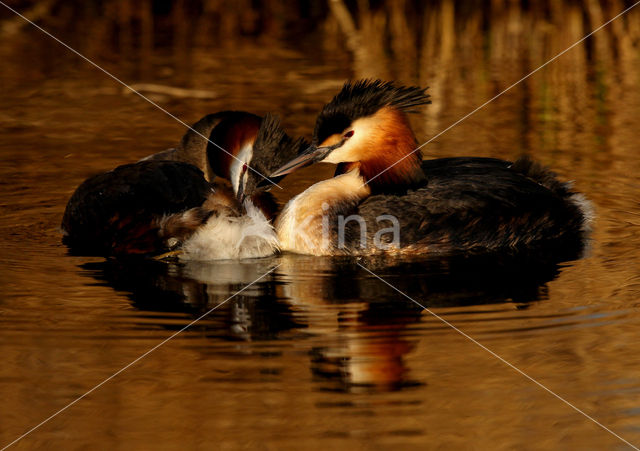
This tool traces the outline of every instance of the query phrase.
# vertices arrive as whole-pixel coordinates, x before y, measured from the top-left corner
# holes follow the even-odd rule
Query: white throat
[[[244,164],[248,165],[252,158],[253,152],[253,143],[246,143],[241,149],[236,157],[232,161],[230,168],[230,181],[231,181],[234,193],[238,194],[239,187],[241,182],[245,185],[248,175],[248,169],[243,173],[242,169]]]
[[[344,208],[349,205],[353,207],[370,195],[370,189],[357,169],[338,176],[316,183],[306,190],[289,201],[276,221],[276,230],[280,243],[281,249],[301,253],[317,255],[325,255],[330,254],[330,246],[323,230],[323,219],[326,215],[335,213],[334,208]]]

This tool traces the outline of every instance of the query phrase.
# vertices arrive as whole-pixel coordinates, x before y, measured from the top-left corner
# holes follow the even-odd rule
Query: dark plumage
[[[228,169],[232,156],[241,142],[242,135],[249,136],[257,134],[262,117],[243,111],[222,111],[206,115],[190,126],[181,139],[177,146],[148,156],[143,160],[166,160],[187,162],[199,168],[204,173],[206,178],[211,181],[216,177],[228,178]]]
[[[260,173],[268,176],[278,168],[295,157],[301,152],[309,146],[309,142],[303,138],[294,139],[287,135],[282,127],[280,118],[276,115],[267,113],[264,117],[259,131],[255,140],[253,157],[251,161],[251,165],[256,171],[249,175],[245,189],[249,192],[256,190],[272,189],[273,183],[277,183],[286,176],[272,177],[268,177],[268,180],[256,173]],[[267,149],[279,149],[276,153]]]
[[[123,165],[111,171],[91,177],[80,185],[69,200],[62,220],[63,242],[69,246],[73,252],[88,255],[150,254],[166,251],[170,246],[163,238],[161,231],[161,221],[164,217],[194,209],[191,221],[194,229],[208,218],[209,212],[195,209],[202,205],[211,193],[211,187],[200,170],[191,164],[174,161],[144,161],[139,163]]]
[[[525,158],[512,163],[503,160],[484,158],[443,158],[423,162],[422,168],[427,175],[425,186],[402,195],[384,194],[374,195],[340,213],[344,216],[355,214],[363,218],[367,228],[366,248],[375,252],[374,239],[377,231],[393,226],[389,220],[376,221],[382,215],[395,214],[400,226],[399,249],[409,249],[418,246],[435,253],[480,252],[538,253],[547,250],[568,258],[577,257],[582,249],[588,231],[580,197],[571,191],[567,185],[558,181],[553,173]],[[351,221],[345,228],[345,252],[360,253],[360,224]],[[390,232],[381,237],[383,242],[389,242],[393,237]],[[333,221],[333,231],[337,243],[338,223]]]
[[[422,88],[396,86],[389,82],[364,80],[347,84],[322,110],[317,119],[312,145],[304,154],[280,168],[275,174],[287,173],[313,162],[326,162],[338,164],[335,178],[318,183],[292,200],[280,216],[277,225],[282,248],[317,255],[393,253],[542,253],[549,251],[562,258],[578,257],[586,242],[591,218],[590,204],[582,195],[572,192],[568,184],[560,182],[554,173],[526,158],[514,162],[485,158],[448,158],[423,161],[406,114],[414,107],[428,103],[428,97]]]
[[[282,129],[278,118],[268,114],[263,118],[243,111],[226,111],[204,116],[185,134],[177,147],[152,155],[137,163],[121,166],[112,171],[92,177],[80,185],[69,200],[62,222],[63,240],[75,254],[116,256],[136,254],[160,254],[180,246],[210,219],[220,219],[218,233],[247,225],[247,236],[258,233],[253,225],[257,220],[266,234],[273,233],[267,220],[275,216],[278,206],[270,193],[265,192],[273,185],[262,177],[269,174],[283,162],[294,157],[306,142],[289,138]],[[246,215],[244,199],[248,199],[265,215],[261,220],[256,212],[243,223],[240,219]],[[236,185],[229,184],[229,179],[233,174]],[[256,241],[256,249],[260,249],[261,238]],[[221,252],[214,255],[235,255]],[[232,218],[226,224],[222,218]]]
[[[413,112],[415,107],[431,103],[429,95],[425,92],[427,88],[397,86],[392,82],[365,79],[353,82],[347,82],[339,93],[327,104],[323,108],[317,117],[313,140],[314,144],[321,143],[332,134],[342,132],[355,119],[372,115],[385,106],[389,106],[404,112]]]
[[[205,142],[207,159],[214,174],[225,179],[229,179],[229,172],[232,165],[237,162],[238,152],[244,145],[250,142],[254,142],[260,129],[263,118],[259,116],[243,111],[225,111],[217,114],[222,116],[217,124],[211,131],[208,142]],[[255,176],[257,174],[252,171]]]
[[[280,165],[296,156],[301,146],[308,143],[301,139],[295,142],[284,131],[278,116],[268,113],[263,117],[243,111],[223,111],[206,115],[191,126],[176,147],[149,156],[145,160],[168,160],[188,162],[200,168],[209,181],[217,177],[229,179],[229,169],[240,148],[248,141],[253,141],[254,150],[248,173],[247,185],[255,189],[268,189],[274,185],[269,180],[276,182],[284,177],[274,179],[264,178]],[[245,186],[245,193],[252,195],[253,191]]]

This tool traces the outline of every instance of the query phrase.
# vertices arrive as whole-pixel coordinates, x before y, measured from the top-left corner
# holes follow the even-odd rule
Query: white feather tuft
[[[184,260],[194,260],[198,261],[263,257],[271,255],[279,250],[279,244],[274,228],[261,211],[250,202],[245,201],[246,214],[241,216],[231,216],[226,213],[213,216],[201,227],[183,244],[180,258]]]
[[[581,231],[588,236],[592,232],[592,228],[593,222],[595,218],[595,211],[593,205],[583,194],[579,193],[571,194],[570,200],[580,211],[582,213],[583,219]]]

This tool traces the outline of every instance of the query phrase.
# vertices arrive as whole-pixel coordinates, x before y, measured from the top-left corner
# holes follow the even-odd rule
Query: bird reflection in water
[[[228,301],[196,326],[213,340],[239,340],[251,343],[291,340],[297,356],[301,347],[306,348],[312,377],[319,390],[345,391],[349,392],[398,390],[428,383],[413,379],[407,358],[420,338],[414,331],[428,314],[417,304],[361,267],[367,268],[428,309],[488,304],[511,303],[516,308],[525,308],[532,302],[547,298],[547,284],[559,274],[559,264],[549,261],[487,257],[453,257],[413,261],[384,258],[320,257],[286,254],[272,258],[204,263],[172,263],[144,260],[130,263],[112,260],[84,265],[87,274],[126,294],[136,309],[149,312],[181,312],[196,317],[211,309],[272,269],[276,269]],[[160,324],[169,329],[177,329],[182,326]],[[280,352],[287,352],[287,346],[279,346]]]
[[[136,258],[129,260],[110,260],[82,265],[91,276],[106,283],[117,291],[126,293],[135,308],[148,312],[186,313],[195,318],[212,309],[217,309],[198,323],[197,327],[216,337],[234,340],[253,341],[277,339],[279,333],[304,326],[294,322],[287,303],[277,299],[271,270],[278,264],[271,259],[241,260],[230,260],[211,262],[193,262],[179,263]],[[178,329],[182,326],[160,324],[165,327]]]

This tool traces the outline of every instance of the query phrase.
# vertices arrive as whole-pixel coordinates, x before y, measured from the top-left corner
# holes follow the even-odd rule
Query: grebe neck
[[[275,226],[282,250],[319,255],[331,255],[331,245],[323,225],[331,217],[342,214],[356,206],[360,202],[371,194],[369,186],[365,184],[363,179],[358,170],[354,169],[348,172],[327,180],[316,183],[306,190],[289,201],[277,218]]]
[[[370,118],[372,126],[367,127],[367,136],[361,141],[361,156],[358,161],[340,163],[336,171],[336,176],[357,169],[359,174],[374,193],[402,191],[419,186],[425,181],[425,175],[421,168],[422,156],[420,150],[416,150],[418,146],[415,136],[405,113],[393,108],[383,108]]]
[[[240,159],[240,153],[251,151],[260,127],[261,119],[259,116],[247,115],[240,120],[234,118],[221,121],[212,131],[207,148],[208,161],[215,173],[219,176],[228,180],[232,180],[232,168],[236,162]]]

